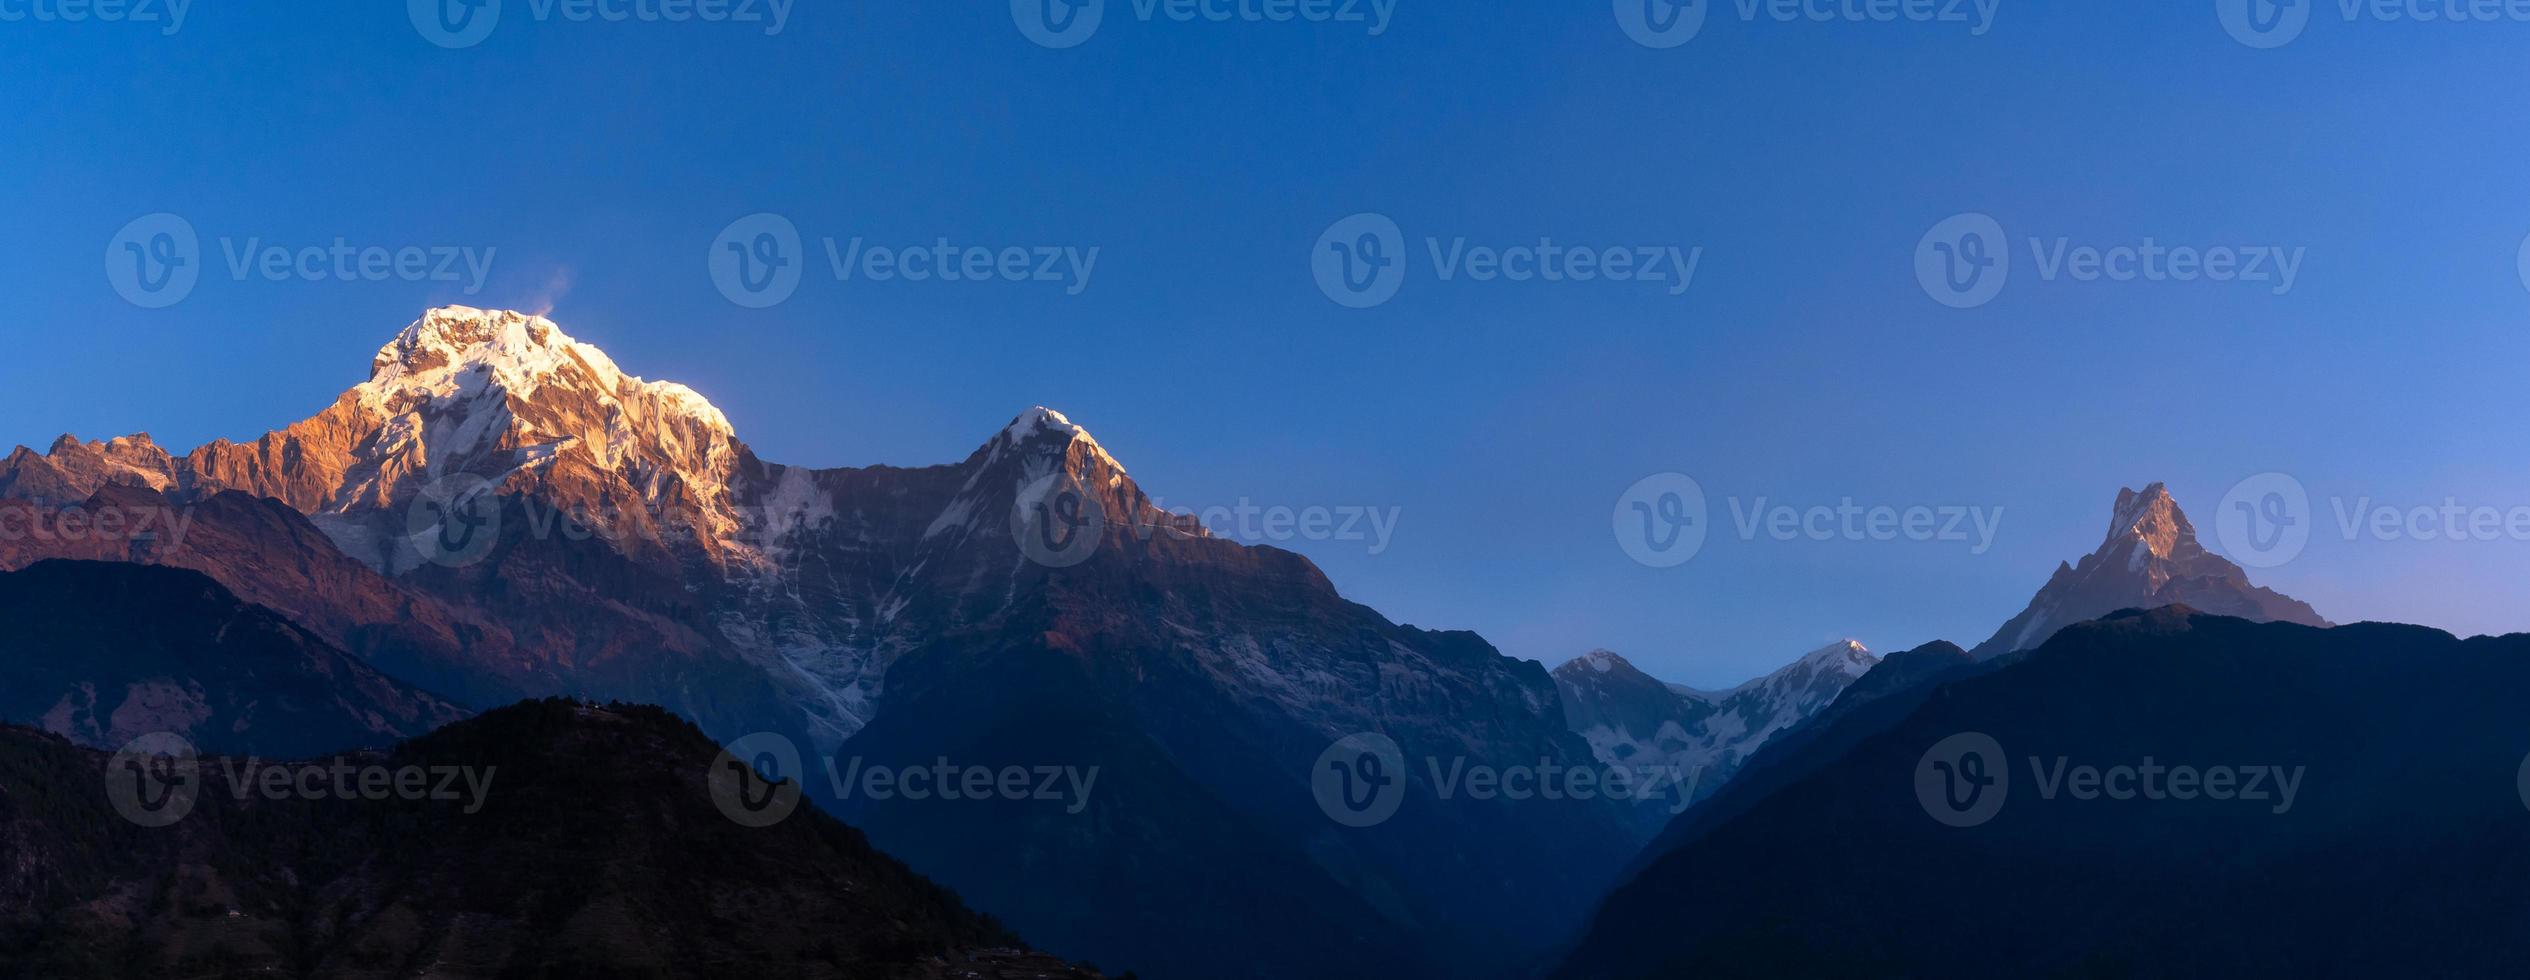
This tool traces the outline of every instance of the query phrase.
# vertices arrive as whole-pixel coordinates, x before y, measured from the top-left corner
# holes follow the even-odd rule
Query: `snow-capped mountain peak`
[[[377,352],[369,381],[354,389],[364,407],[385,411],[418,395],[442,400],[477,397],[496,387],[511,397],[533,400],[544,387],[554,385],[583,389],[620,401],[653,406],[672,417],[690,419],[725,435],[733,432],[725,415],[700,394],[680,383],[646,380],[623,372],[604,351],[567,335],[550,319],[514,312],[450,306],[430,310]]]
[[[1020,450],[1033,445],[1045,445],[1050,453],[1061,453],[1074,444],[1080,444],[1091,457],[1112,469],[1116,475],[1123,475],[1126,469],[1085,429],[1060,412],[1044,406],[1036,406],[1020,414],[1004,430],[993,446],[991,454],[997,457],[1005,450]]]
[[[1877,658],[1859,641],[1848,638],[1828,645],[1803,656],[1795,665],[1828,670],[1857,677],[1877,663]]]

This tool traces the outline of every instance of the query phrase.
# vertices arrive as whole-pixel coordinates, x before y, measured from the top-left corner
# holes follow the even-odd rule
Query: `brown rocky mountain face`
[[[2183,604],[2211,614],[2321,626],[2330,624],[2305,603],[2251,583],[2242,568],[2201,548],[2192,524],[2162,484],[2153,483],[2144,490],[2121,489],[2106,539],[2094,552],[2073,565],[2062,565],[2024,610],[1971,652],[1980,660],[2037,647],[2062,628],[2126,609]]]
[[[349,651],[388,674],[467,706],[485,708],[526,698],[571,693],[661,702],[722,731],[805,731],[805,715],[760,671],[671,614],[647,609],[623,597],[666,593],[660,608],[691,602],[670,580],[625,572],[627,564],[600,544],[521,537],[501,582],[467,582],[445,568],[390,577],[343,554],[308,518],[279,501],[230,490],[192,497],[131,484],[106,484],[62,507],[0,499],[0,571],[54,558],[141,562],[188,569],[213,577],[248,602],[274,609],[334,646]],[[576,559],[583,568],[615,571],[620,595],[607,597],[552,568]]]
[[[0,469],[0,494],[60,508],[125,484],[203,516],[181,548],[153,543],[144,560],[192,564],[370,657],[484,705],[499,695],[559,693],[665,704],[724,739],[759,730],[793,733],[807,746],[913,765],[950,752],[963,762],[1098,767],[1101,789],[1079,813],[832,800],[881,842],[1053,950],[1156,976],[1367,976],[1488,968],[1533,957],[1573,926],[1643,834],[1607,800],[1444,798],[1434,774],[1478,766],[1590,766],[1589,746],[1565,729],[1553,683],[1538,665],[1506,659],[1477,636],[1401,627],[1343,597],[1300,555],[1220,540],[1157,508],[1097,441],[1055,411],[1030,410],[956,465],[810,470],[758,460],[711,405],[681,386],[632,378],[540,317],[452,308],[431,311],[381,351],[367,380],[315,417],[257,440],[170,456],[131,440],[16,453]],[[1393,737],[1408,762],[1399,816],[1367,830],[1338,825],[1311,795],[1312,766],[1336,739],[1360,731]],[[1223,974],[1219,945],[1264,934],[1280,941]]]
[[[126,821],[109,805],[108,757],[30,730],[0,727],[0,896],[0,978],[67,980],[147,976],[328,978],[577,976],[689,978],[744,976],[998,980],[1094,980],[1095,973],[1025,949],[1007,931],[872,847],[860,833],[812,810],[769,828],[744,828],[720,815],[705,784],[720,748],[691,725],[656,708],[545,701],[496,710],[384,752],[322,759],[322,764],[473,773],[458,800],[237,797],[226,784],[243,760],[203,757],[191,810],[169,827],[145,828]]]

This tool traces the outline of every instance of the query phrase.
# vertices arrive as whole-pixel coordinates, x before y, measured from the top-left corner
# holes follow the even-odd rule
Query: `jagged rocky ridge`
[[[1655,680],[1612,651],[1594,651],[1554,669],[1568,727],[1588,740],[1598,760],[1609,766],[1662,768],[1681,775],[1693,791],[1688,802],[1703,799],[1731,780],[1750,756],[1771,739],[1804,723],[1880,662],[1861,643],[1847,639],[1810,652],[1773,673],[1728,690],[1704,691]],[[1646,818],[1663,823],[1676,807],[1647,808]]]
[[[1565,729],[1552,681],[1538,665],[1507,659],[1476,636],[1404,628],[1343,597],[1301,556],[1226,542],[1156,507],[1097,440],[1053,410],[1026,411],[959,463],[944,466],[804,469],[759,460],[711,405],[681,386],[635,379],[543,318],[450,307],[430,312],[381,350],[368,379],[313,418],[247,443],[218,442],[176,457],[138,437],[19,451],[0,464],[0,495],[55,509],[106,499],[193,512],[198,522],[184,545],[154,540],[135,557],[195,567],[373,660],[478,706],[528,694],[567,694],[666,704],[724,739],[760,729],[794,734],[806,746],[927,765],[936,756],[1103,767],[1105,790],[1079,815],[832,800],[879,841],[1053,950],[1156,976],[1219,975],[1218,940],[1269,931],[1288,939],[1243,965],[1244,975],[1372,976],[1487,967],[1536,955],[1577,922],[1644,833],[1608,802],[1442,800],[1425,763],[1587,765],[1589,746]],[[1364,731],[1390,735],[1413,761],[1399,817],[1366,831],[1339,827],[1312,800],[1311,765],[1337,737]]]

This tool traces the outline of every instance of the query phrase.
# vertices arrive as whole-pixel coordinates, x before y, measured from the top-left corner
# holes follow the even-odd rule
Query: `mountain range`
[[[2516,706],[2530,691],[2530,636],[2461,640],[2421,627],[2366,624],[2328,629],[2215,616],[2169,605],[2062,628],[2037,649],[1972,664],[1953,646],[1924,658],[1931,671],[1849,712],[1830,710],[1804,747],[1785,740],[1763,751],[1731,789],[1751,790],[1657,845],[1643,870],[1614,892],[1555,976],[1591,980],[1664,977],[1925,976],[2510,975],[2530,916],[2530,826],[2519,777],[2530,745]],[[1958,773],[1982,778],[1959,796]]]
[[[1087,429],[1045,407],[1024,411],[959,462],[927,467],[799,468],[758,459],[717,409],[690,388],[636,377],[543,317],[454,307],[431,310],[382,347],[362,381],[314,416],[255,439],[169,454],[144,434],[18,450],[0,462],[0,522],[76,533],[0,535],[1,608],[67,611],[0,646],[0,716],[106,749],[141,731],[178,731],[214,752],[291,756],[355,748],[388,750],[513,702],[561,696],[663,706],[714,740],[773,737],[839,769],[900,772],[938,765],[1094,774],[1096,790],[1066,801],[914,799],[808,777],[803,792],[893,854],[1051,952],[1164,977],[1490,975],[1608,950],[1612,927],[1663,914],[1630,903],[1702,847],[1967,680],[2010,667],[2060,633],[2124,609],[2172,605],[2314,627],[2327,621],[2197,545],[2193,527],[2161,485],[2121,492],[2102,545],[2059,570],[2021,613],[1973,652],[1938,643],[1881,659],[1853,640],[1832,644],[1729,691],[1664,684],[1604,650],[1554,669],[1504,656],[1476,635],[1401,626],[1343,596],[1300,555],[1217,539],[1193,518],[1161,509]],[[1463,773],[1596,767],[1673,772],[1685,811],[1647,799],[1469,794]],[[1355,821],[1326,792],[1329,763],[1393,796],[1378,818]],[[1366,743],[1389,746],[1384,769],[1339,754]]]
[[[1555,669],[1568,727],[1587,738],[1600,761],[1611,766],[1663,764],[1696,774],[1696,801],[1723,790],[1756,752],[1786,732],[1804,735],[1811,719],[1832,706],[1851,711],[1925,672],[1955,668],[1959,661],[1989,660],[2042,643],[2063,627],[2125,610],[2177,605],[2253,620],[2329,625],[2310,605],[2251,583],[2242,568],[2200,547],[2193,524],[2161,483],[2121,490],[2113,506],[2109,532],[2091,554],[2060,567],[2023,610],[1972,652],[1939,642],[1898,655],[1903,662],[1886,665],[1857,641],[1845,640],[1806,654],[1776,672],[1727,691],[1705,691],[1655,680],[1612,651],[1593,651]]]
[[[178,457],[140,435],[19,450],[0,463],[0,495],[45,514],[176,515],[148,534],[23,541],[2,556],[12,568],[49,558],[109,558],[188,567],[387,674],[469,710],[554,695],[665,705],[724,741],[761,731],[867,763],[922,765],[947,752],[963,763],[1097,768],[1103,790],[1075,812],[827,798],[878,843],[1055,952],[1159,975],[1367,976],[1470,969],[1537,958],[1575,927],[1648,831],[1614,801],[1445,799],[1433,775],[1455,766],[1587,766],[1592,749],[1567,728],[1554,683],[1539,664],[1506,658],[1477,636],[1402,627],[1345,598],[1301,556],[1215,539],[1193,520],[1159,510],[1097,439],[1056,411],[1025,411],[958,464],[809,470],[759,460],[709,402],[682,385],[638,379],[542,317],[456,307],[431,310],[378,351],[366,378],[313,417],[248,442],[215,442]],[[1392,821],[1359,830],[1332,822],[1311,794],[1312,766],[1331,744],[1368,731],[1400,746],[1406,802]],[[1286,941],[1225,967],[1220,943],[1269,927]]]

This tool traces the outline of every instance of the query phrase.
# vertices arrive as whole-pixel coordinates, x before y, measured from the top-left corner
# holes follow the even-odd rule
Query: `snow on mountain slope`
[[[1101,960],[1162,956],[1204,929],[1103,931],[1073,920],[1080,901],[1006,869],[1022,865],[1101,880],[1113,922],[1197,923],[1223,936],[1254,928],[1248,909],[1202,903],[1222,879],[1282,884],[1259,892],[1342,915],[1304,916],[1283,932],[1297,951],[1377,950],[1443,961],[1389,975],[1439,975],[1534,957],[1570,929],[1648,832],[1620,804],[1596,798],[1460,801],[1428,765],[1397,773],[1411,802],[1376,833],[1347,834],[1311,791],[1313,760],[1354,732],[1386,735],[1408,759],[1573,769],[1590,764],[1590,747],[1566,727],[1553,679],[1537,664],[1507,658],[1477,635],[1404,627],[1345,597],[1302,555],[1211,538],[1193,517],[1163,512],[1085,428],[1051,409],[1029,409],[992,431],[966,459],[942,466],[814,469],[765,462],[736,439],[723,415],[686,388],[638,379],[540,317],[453,307],[430,311],[379,352],[366,379],[316,416],[246,443],[221,442],[163,461],[135,441],[14,454],[0,466],[0,488],[91,494],[104,482],[159,484],[178,506],[234,489],[312,527],[293,547],[223,552],[290,562],[325,543],[372,578],[328,617],[355,638],[376,632],[374,610],[411,595],[446,613],[426,662],[492,677],[491,690],[663,703],[725,738],[761,731],[798,735],[803,749],[868,751],[927,766],[944,747],[1042,764],[1052,746],[1071,745],[1080,768],[1106,771],[1093,821],[1015,822],[1000,808],[872,813],[870,824],[958,887],[996,895],[1029,934],[1070,935]],[[1325,975],[1298,952],[1274,974]],[[1119,845],[1168,859],[1117,864]],[[1778,725],[1751,709],[1749,731]]]
[[[1568,727],[1586,739],[1601,762],[1611,766],[1674,766],[1697,779],[1697,796],[1708,794],[1735,774],[1740,765],[1768,740],[1814,715],[1879,661],[1861,643],[1847,640],[1815,650],[1771,674],[1724,691],[1705,691],[1658,682],[1613,652],[1595,651],[1558,667],[1553,674],[1563,698]]]

